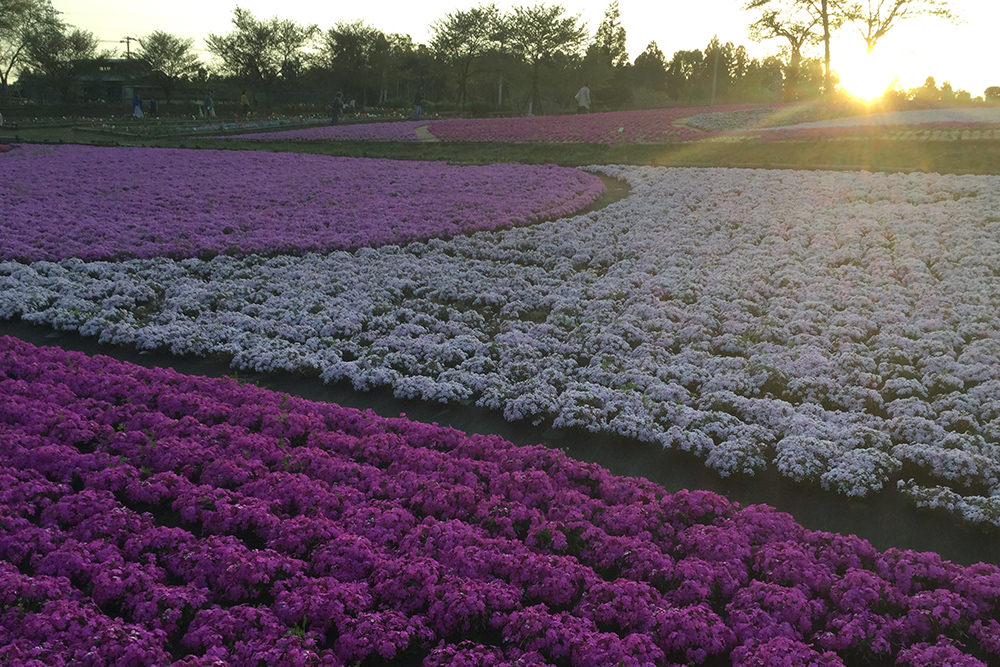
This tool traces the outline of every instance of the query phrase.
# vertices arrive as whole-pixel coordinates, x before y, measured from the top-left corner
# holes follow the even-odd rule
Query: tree
[[[473,63],[488,53],[494,45],[493,38],[500,20],[500,13],[493,4],[464,11],[455,11],[432,25],[433,34],[430,45],[435,54],[454,68],[457,74],[457,87],[459,108],[464,108],[467,95],[467,85]]]
[[[260,85],[269,90],[280,80],[291,80],[300,73],[305,57],[304,50],[316,36],[318,29],[317,25],[301,26],[289,20],[284,20],[274,17],[268,20],[259,20],[249,11],[236,7],[233,16],[234,31],[224,35],[209,34],[206,43],[209,51],[220,60],[223,73]]]
[[[683,50],[675,52],[667,68],[667,78],[666,85],[667,93],[672,99],[676,100],[683,96],[689,95],[693,82],[704,67],[705,58],[700,50]]]
[[[541,111],[541,103],[539,87],[539,73],[542,64],[552,60],[557,55],[573,55],[577,52],[585,37],[585,31],[579,22],[579,16],[564,16],[565,9],[559,5],[548,5],[539,4],[531,7],[516,7],[511,18],[510,44],[515,53],[527,61],[531,70],[531,95],[533,111]]]
[[[31,47],[45,36],[61,30],[63,26],[49,0],[1,0],[0,5],[0,89],[6,94],[11,79],[20,73],[22,69],[32,64],[30,58]]]
[[[583,63],[582,74],[584,79],[595,93],[598,99],[626,101],[632,94],[624,71],[630,66],[626,49],[626,34],[620,19],[620,11],[616,0],[607,9],[603,19],[596,32],[593,40],[588,47]]]
[[[878,41],[888,33],[900,21],[922,15],[934,16],[949,19],[955,19],[945,0],[864,0],[864,4],[856,4],[849,11],[848,17],[858,28],[866,43],[868,53],[872,52]]]
[[[591,49],[596,50],[600,58],[610,66],[616,68],[628,66],[628,56],[626,48],[626,33],[621,21],[619,6],[616,0],[609,5],[604,17],[595,34]]]
[[[789,63],[786,71],[784,95],[786,99],[796,99],[798,95],[798,83],[802,57],[801,51],[806,44],[820,41],[816,30],[822,20],[821,16],[808,10],[803,5],[792,0],[750,0],[743,9],[759,12],[757,18],[749,27],[750,38],[756,41],[763,41],[771,39],[783,39],[789,43]]]
[[[991,86],[986,88],[984,92],[984,99],[991,102],[1000,101],[1000,86]]]
[[[28,46],[28,57],[32,71],[47,78],[59,92],[63,102],[69,102],[78,69],[82,61],[91,60],[97,55],[98,40],[91,32],[75,28],[71,30],[65,25],[60,23],[50,26],[35,37]]]
[[[391,48],[386,36],[378,29],[359,20],[352,22],[341,21],[324,34],[323,56],[326,67],[332,71],[338,80],[338,85],[350,89],[353,94],[361,98],[362,105],[367,105],[368,93],[380,64]]]
[[[660,91],[665,90],[667,67],[664,53],[659,48],[656,42],[652,41],[647,46],[643,52],[636,57],[632,67],[633,79],[636,84],[653,90]]]
[[[201,62],[193,50],[193,39],[187,39],[162,31],[154,31],[140,41],[141,50],[139,56],[157,78],[168,102],[172,92],[180,81],[196,75],[201,67]]]

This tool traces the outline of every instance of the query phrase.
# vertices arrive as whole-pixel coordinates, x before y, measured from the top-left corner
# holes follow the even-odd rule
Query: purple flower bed
[[[610,145],[626,143],[654,143],[683,141],[704,137],[707,133],[685,125],[676,124],[679,120],[699,111],[691,108],[670,108],[571,115],[481,119],[456,119],[432,123],[429,128],[432,134],[443,141],[530,142],[557,142],[596,143]]]
[[[503,228],[569,215],[593,202],[605,189],[598,177],[578,170],[550,165],[504,164],[481,166],[261,152],[146,148],[108,148],[69,145],[48,147],[24,146],[0,156],[0,211],[0,259],[41,260],[212,255],[222,253],[296,253],[375,246]]]
[[[806,530],[786,515],[763,506],[741,507],[709,492],[668,493],[646,480],[619,477],[541,446],[518,447],[500,439],[298,399],[235,382],[182,375],[0,337],[0,633],[0,663],[20,665],[207,665],[212,664],[493,666],[784,665],[898,664],[907,665],[982,665],[1000,660],[1000,568],[990,565],[958,566],[930,553],[875,549],[862,539]]]

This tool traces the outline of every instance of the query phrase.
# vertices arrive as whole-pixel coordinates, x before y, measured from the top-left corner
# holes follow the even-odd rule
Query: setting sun
[[[908,73],[900,70],[906,65],[895,59],[882,55],[878,50],[868,55],[862,51],[858,55],[845,53],[841,55],[835,68],[840,79],[840,87],[860,99],[868,101],[879,98],[894,84],[907,77]]]

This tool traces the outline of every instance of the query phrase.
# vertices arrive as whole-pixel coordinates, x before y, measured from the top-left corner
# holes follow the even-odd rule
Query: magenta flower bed
[[[226,138],[272,140],[416,140],[416,127],[425,125],[433,136],[441,141],[519,143],[542,142],[595,143],[611,145],[625,143],[659,143],[691,140],[719,134],[700,130],[677,123],[684,118],[710,110],[714,112],[758,108],[746,105],[710,107],[693,107],[607,112],[586,114],[501,118],[455,119],[376,123],[368,125],[349,125],[302,130],[241,135]]]
[[[500,439],[298,399],[238,383],[146,368],[3,337],[0,341],[0,646],[0,664],[203,665],[215,664],[492,666],[733,664],[740,665],[946,664],[977,665],[1000,659],[1000,568],[991,565],[957,566],[933,554],[891,550],[880,553],[862,539],[809,531],[766,506],[741,507],[709,492],[668,493],[648,481],[619,477],[541,446],[518,447]]]
[[[432,134],[443,141],[528,142],[567,142],[612,144],[631,143],[653,143],[682,141],[703,137],[710,134],[687,126],[675,124],[681,119],[701,111],[693,108],[672,108],[554,116],[480,119],[454,119],[432,123],[429,128]],[[725,110],[730,107],[712,109]]]
[[[429,125],[427,120],[420,121],[404,121],[357,123],[321,126],[292,130],[231,135],[218,138],[234,139],[311,141],[332,140],[355,141],[415,141],[420,138],[416,131],[420,127]]]
[[[507,164],[476,166],[264,152],[143,148],[108,148],[68,145],[47,147],[24,146],[0,156],[0,211],[0,259],[39,260],[211,255],[221,253],[297,253],[384,245],[514,226],[572,214],[595,200],[605,189],[599,177],[575,169],[546,165]]]

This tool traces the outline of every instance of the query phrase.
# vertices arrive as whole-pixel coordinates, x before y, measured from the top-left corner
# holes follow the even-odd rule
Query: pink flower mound
[[[420,138],[416,132],[417,128],[428,125],[428,121],[394,121],[392,122],[355,123],[350,124],[321,126],[292,130],[232,135],[218,138],[232,139],[278,141],[282,140],[307,141],[339,140],[344,141],[415,141]]]
[[[705,111],[705,108],[669,108],[570,115],[480,119],[455,119],[433,122],[429,129],[432,134],[443,141],[526,142],[563,142],[612,144],[635,143],[655,143],[683,141],[704,137],[713,134],[675,123],[681,119]],[[712,107],[711,111],[726,111],[749,107],[733,106],[729,107]]]
[[[375,246],[503,228],[569,215],[593,202],[605,189],[598,176],[559,166],[506,164],[477,166],[262,152],[144,148],[108,148],[69,145],[49,147],[26,147],[0,157],[0,208],[3,212],[0,259],[41,260],[210,255],[221,253],[296,253]]]
[[[192,377],[0,337],[0,607],[0,665],[351,665],[645,667],[685,664],[789,665],[898,664],[997,665],[1000,568],[988,565],[958,566],[930,553],[876,550],[860,538],[813,532],[765,506],[740,507],[709,491],[669,493],[647,481],[614,475],[541,446],[518,447],[501,439],[289,397],[226,379]]]

